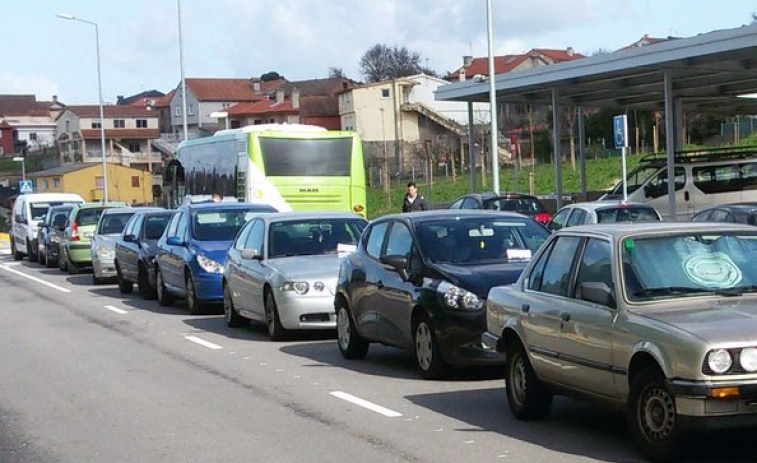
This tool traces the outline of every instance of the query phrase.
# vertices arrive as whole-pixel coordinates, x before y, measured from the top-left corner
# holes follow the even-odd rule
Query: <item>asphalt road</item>
[[[564,399],[557,399],[548,420],[536,423],[516,422],[508,412],[499,370],[463,372],[446,381],[422,381],[414,370],[411,354],[374,344],[364,361],[343,360],[333,339],[327,336],[307,336],[280,343],[269,342],[263,327],[228,329],[221,316],[190,317],[182,304],[167,309],[134,295],[122,296],[114,285],[91,286],[91,274],[71,276],[24,261],[17,262],[0,252],[0,463],[223,462],[368,462],[643,462],[626,432],[623,415]],[[750,434],[729,433],[693,438],[686,462],[756,462]]]

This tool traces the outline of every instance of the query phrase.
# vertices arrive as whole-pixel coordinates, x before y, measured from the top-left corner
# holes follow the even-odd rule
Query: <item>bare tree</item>
[[[330,67],[328,70],[328,77],[331,78],[346,78],[346,76],[342,68],[338,67]]]
[[[405,76],[421,73],[425,70],[421,65],[421,57],[420,53],[408,49],[404,46],[398,46],[390,47],[384,44],[377,44],[367,50],[360,60],[360,70],[368,82],[376,82],[394,79]]]

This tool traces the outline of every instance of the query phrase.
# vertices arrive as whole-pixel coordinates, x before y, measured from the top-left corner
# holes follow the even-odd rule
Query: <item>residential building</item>
[[[10,125],[4,120],[0,120],[0,156],[5,156],[14,154],[14,128]]]
[[[677,39],[677,37],[669,36],[665,38],[650,37],[648,34],[644,34],[640,39],[626,46],[621,48],[620,50],[634,49],[668,41]]]
[[[125,97],[122,95],[118,95],[116,104],[119,105],[135,106],[148,108],[154,106],[156,101],[157,100],[165,96],[166,94],[155,89],[150,90],[144,91],[137,94]]]
[[[300,122],[300,118],[299,113],[300,109],[299,105],[300,99],[298,91],[293,92],[290,98],[286,100],[285,89],[277,89],[273,100],[267,97],[257,101],[237,104],[227,109],[227,115],[229,122],[229,128],[236,128],[248,125],[256,125],[274,123],[280,123],[295,124]]]
[[[37,172],[28,175],[35,183],[36,191],[41,192],[66,192],[78,194],[87,201],[103,201],[103,185],[102,168],[101,164],[85,163],[72,163],[51,169]],[[151,204],[153,200],[153,181],[152,174],[143,170],[108,162],[107,167],[109,201],[120,201],[130,204]]]
[[[107,161],[127,165],[132,165],[152,172],[162,165],[162,159],[159,152],[153,150],[151,141],[159,138],[158,113],[142,107],[109,105],[103,106],[104,120],[100,120],[100,109],[96,104],[87,106],[68,106],[57,118],[57,132],[62,158],[69,161],[88,162],[100,162],[102,158],[101,135],[100,125],[104,123],[106,144],[105,148]]]
[[[501,74],[569,61],[580,59],[586,56],[575,52],[571,46],[566,49],[552,49],[536,48],[522,54],[507,55],[494,57],[494,64],[495,74]],[[456,81],[470,80],[478,75],[485,77],[489,75],[488,57],[481,57],[463,56],[463,66],[448,74],[447,80]]]
[[[65,106],[57,100],[57,96],[53,96],[52,101],[37,101],[36,95],[0,95],[0,118],[14,128],[13,138],[17,144],[23,145],[28,151],[34,151],[55,145],[56,129],[55,118]]]

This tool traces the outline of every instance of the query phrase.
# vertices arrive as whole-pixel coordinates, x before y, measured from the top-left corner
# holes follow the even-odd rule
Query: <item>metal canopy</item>
[[[737,114],[757,114],[757,99],[736,97],[741,94],[757,93],[757,24],[733,29],[715,31],[689,38],[675,39],[647,46],[546,66],[496,76],[496,96],[508,103],[524,103],[538,105],[552,105],[553,90],[557,90],[559,104],[565,106],[663,109],[665,104],[664,72],[669,72],[673,82],[673,92],[683,109],[732,115]],[[436,93],[436,100],[488,102],[488,83],[474,80],[442,86]]]

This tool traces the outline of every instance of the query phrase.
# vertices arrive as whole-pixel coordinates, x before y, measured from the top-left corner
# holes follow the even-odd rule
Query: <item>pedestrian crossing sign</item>
[[[30,193],[33,191],[33,187],[32,182],[31,180],[22,180],[19,185],[19,189],[20,193]]]

